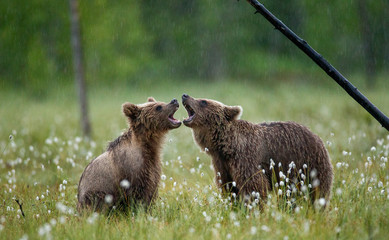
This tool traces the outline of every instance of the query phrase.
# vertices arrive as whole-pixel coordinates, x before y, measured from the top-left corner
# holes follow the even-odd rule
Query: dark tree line
[[[302,54],[297,53],[293,46],[278,34],[264,21],[255,16],[251,7],[243,1],[189,0],[144,1],[104,0],[98,1],[86,0],[80,2],[80,11],[85,61],[85,73],[87,81],[97,84],[109,84],[122,81],[131,82],[146,79],[175,78],[180,79],[206,79],[215,80],[227,78],[242,78],[260,81],[273,74],[299,74],[312,70],[311,65]],[[388,72],[389,66],[389,19],[389,2],[384,0],[318,1],[303,0],[277,1],[260,1],[292,29],[321,53],[335,66],[344,73],[365,73],[367,81],[374,81],[377,74]],[[0,1],[0,85],[7,87],[27,88],[38,93],[49,87],[55,87],[59,83],[72,82],[73,72],[68,1],[28,0]]]

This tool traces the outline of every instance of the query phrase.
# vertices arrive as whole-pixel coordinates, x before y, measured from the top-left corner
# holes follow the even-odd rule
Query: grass
[[[389,138],[388,132],[384,129],[338,87],[285,83],[277,87],[243,82],[179,82],[168,81],[158,83],[146,82],[138,86],[94,87],[89,92],[90,115],[94,133],[90,140],[80,137],[77,102],[72,88],[55,89],[44,94],[45,98],[30,97],[26,92],[0,92],[0,125],[0,239],[83,239],[87,238],[106,239],[258,239],[355,239],[367,238],[385,239],[389,232],[389,168],[388,164]],[[197,97],[206,97],[218,100],[230,105],[241,105],[244,110],[242,118],[255,122],[278,120],[292,120],[304,124],[320,136],[326,144],[334,165],[335,177],[330,207],[325,212],[315,211],[304,202],[299,203],[298,211],[289,211],[279,206],[276,193],[272,194],[262,213],[255,209],[250,211],[243,207],[233,207],[219,194],[213,181],[214,176],[209,157],[198,148],[193,141],[190,129],[183,126],[170,132],[166,139],[163,154],[163,173],[167,178],[161,181],[159,192],[160,197],[148,213],[141,211],[129,216],[119,214],[110,217],[93,214],[79,217],[75,211],[78,179],[88,162],[103,152],[108,142],[118,136],[126,127],[126,121],[121,113],[121,104],[126,101],[143,104],[149,95],[166,102],[181,96],[184,92]],[[366,95],[385,113],[389,113],[389,101],[388,88],[365,90]],[[187,115],[181,107],[175,116],[181,118]],[[21,201],[25,216],[24,218],[15,199]]]

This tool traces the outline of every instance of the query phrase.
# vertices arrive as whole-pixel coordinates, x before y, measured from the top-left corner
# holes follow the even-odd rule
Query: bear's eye
[[[156,107],[157,112],[158,111],[161,111],[162,109],[162,105],[161,107],[160,105]]]
[[[207,101],[203,100],[200,102],[200,105],[204,107],[207,106]]]

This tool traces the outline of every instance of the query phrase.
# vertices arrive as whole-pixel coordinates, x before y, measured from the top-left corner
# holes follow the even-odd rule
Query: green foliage
[[[90,140],[79,138],[77,102],[72,88],[53,89],[46,98],[38,101],[30,98],[21,91],[16,92],[0,90],[0,172],[0,235],[2,239],[46,239],[51,237],[57,239],[248,239],[355,239],[364,238],[385,239],[389,232],[388,165],[389,137],[387,132],[348,96],[336,87],[318,88],[314,85],[284,83],[278,87],[269,87],[252,81],[194,82],[165,81],[156,88],[151,81],[135,87],[129,86],[110,87],[108,92],[106,88],[93,87],[90,92],[91,117],[94,134]],[[244,110],[242,118],[254,122],[277,120],[294,120],[307,126],[322,138],[330,154],[335,172],[333,192],[329,208],[324,212],[316,211],[304,201],[298,202],[298,207],[291,211],[282,200],[277,200],[277,193],[272,193],[262,212],[255,208],[250,211],[242,206],[233,206],[219,193],[213,180],[214,174],[211,168],[211,159],[195,145],[190,129],[183,126],[168,133],[163,152],[163,174],[167,177],[161,180],[159,197],[148,213],[141,211],[136,214],[104,216],[94,214],[79,216],[75,213],[77,188],[79,177],[89,161],[103,152],[108,142],[118,136],[127,125],[120,108],[122,102],[144,103],[149,95],[166,102],[179,97],[184,92],[194,96],[213,98],[231,105],[241,105]],[[366,95],[384,112],[389,112],[387,89],[366,90]],[[175,117],[181,119],[188,114],[181,106]],[[23,218],[15,199],[20,201],[26,216]]]
[[[79,1],[87,81],[91,84],[132,83],[141,81],[157,81],[162,78],[175,79],[197,79],[218,80],[227,78],[250,79],[264,83],[268,77],[281,76],[292,79],[296,76],[300,77],[311,71],[321,71],[303,54],[269,24],[263,17],[253,14],[254,9],[244,1],[178,0],[156,1],[127,1],[121,0],[109,1],[105,0],[93,1]],[[72,56],[70,42],[69,6],[67,1],[32,0],[28,1],[13,0],[0,2],[0,86],[29,89],[35,95],[40,95],[50,87],[70,82],[73,76]],[[365,56],[362,23],[366,22],[372,37],[371,47],[373,51],[377,74],[388,71],[388,36],[385,32],[389,25],[387,18],[389,7],[387,1],[359,0],[344,1],[338,0],[321,2],[302,0],[292,1],[262,1],[269,9],[299,35],[306,40],[336,67],[344,73],[362,73],[371,59]],[[359,1],[366,6],[368,18],[362,18],[358,9]]]

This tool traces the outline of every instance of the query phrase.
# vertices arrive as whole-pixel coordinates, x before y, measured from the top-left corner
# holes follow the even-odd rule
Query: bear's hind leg
[[[252,202],[252,201],[259,202],[260,205],[262,205],[262,202],[266,200],[268,192],[271,188],[269,181],[266,175],[261,172],[258,172],[253,175],[247,179],[237,179],[237,186],[239,190],[239,197],[245,201],[245,203]]]

